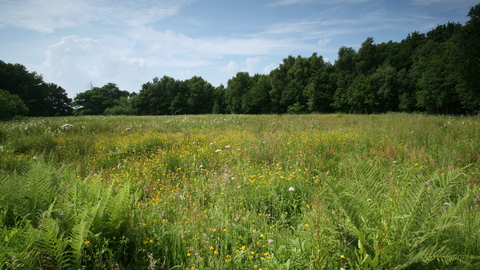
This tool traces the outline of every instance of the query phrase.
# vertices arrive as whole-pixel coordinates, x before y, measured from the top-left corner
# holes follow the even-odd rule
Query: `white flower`
[[[241,187],[242,186],[237,186],[237,189],[240,189]]]
[[[120,170],[122,166],[120,165],[122,164],[118,164],[117,167],[119,170]]]
[[[223,151],[220,149],[218,149],[214,151],[217,153]]]
[[[295,189],[294,187],[290,187],[288,190],[292,192],[296,190]]]
[[[394,164],[399,163],[396,161],[391,162]]]
[[[268,239],[267,242],[269,244],[273,243],[275,241],[271,239]]]
[[[411,131],[411,134],[414,134],[415,132],[416,131]]]
[[[228,145],[224,147],[227,149],[232,148]]]
[[[193,142],[193,144],[197,144],[197,142]]]
[[[69,124],[65,124],[61,126],[62,129],[66,128],[73,127],[73,125]]]
[[[198,167],[202,168],[205,166],[201,165]]]

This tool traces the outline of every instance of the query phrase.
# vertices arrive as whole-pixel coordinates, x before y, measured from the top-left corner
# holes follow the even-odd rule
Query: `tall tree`
[[[249,83],[252,85],[248,90],[243,97],[242,102],[242,112],[249,114],[263,114],[271,112],[270,96],[269,94],[272,89],[269,76],[257,74],[250,78],[251,82]]]
[[[116,84],[112,83],[108,83],[102,87],[95,87],[91,89],[81,93],[77,94],[74,100],[73,104],[76,108],[75,110],[75,114],[80,115],[99,115],[104,114],[107,108],[111,108],[117,105],[116,101],[123,97],[127,98],[131,94],[127,91],[119,89]]]
[[[357,75],[356,60],[356,53],[354,49],[350,47],[346,47],[342,46],[339,50],[338,54],[338,58],[335,62],[335,67],[337,71],[337,88],[334,95],[333,100],[333,107],[338,110],[344,110],[348,111],[347,104],[348,104],[347,97],[347,90],[353,82]]]
[[[287,75],[290,68],[295,64],[296,58],[290,55],[286,58],[284,58],[282,63],[276,68],[270,72],[270,77],[271,81],[272,89],[269,94],[270,94],[272,110],[273,113],[282,113],[286,112],[286,108],[282,106],[281,101],[283,96],[283,92],[286,88],[288,83]]]
[[[312,75],[307,86],[304,91],[305,96],[309,100],[307,101],[308,111],[313,112],[324,112],[324,113],[333,111],[332,103],[334,94],[337,87],[337,75],[335,69],[333,65],[329,63],[325,63],[318,68],[317,72]]]
[[[25,103],[28,108],[28,116],[42,116],[69,115],[71,112],[71,100],[67,96],[66,91],[62,88],[54,84],[44,82],[42,76],[34,72],[29,72],[23,65],[17,64],[11,64],[0,61],[0,89],[4,89],[8,91],[12,94],[17,95]]]
[[[215,88],[201,77],[195,76],[185,81],[188,89],[188,96],[186,106],[188,113],[193,114],[206,114],[211,113],[214,105],[214,94]]]
[[[226,112],[234,114],[242,113],[242,101],[243,97],[247,92],[251,86],[250,76],[248,72],[238,72],[235,77],[228,80],[227,86],[225,94]]]
[[[455,38],[454,41],[456,44],[456,64],[458,67],[458,73],[459,83],[456,87],[462,104],[464,108],[467,112],[471,112],[480,113],[480,41],[480,4],[475,5],[477,6],[471,8],[468,14],[470,18]]]

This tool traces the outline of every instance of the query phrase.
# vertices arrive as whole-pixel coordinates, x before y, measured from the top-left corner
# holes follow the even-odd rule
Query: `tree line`
[[[19,107],[20,112],[29,116],[118,114],[125,115],[153,115],[226,113],[243,114],[319,113],[340,112],[361,113],[406,112],[419,112],[449,114],[480,113],[480,3],[470,9],[466,24],[450,23],[438,26],[425,34],[414,31],[400,42],[374,43],[374,38],[368,37],[357,51],[350,47],[341,47],[338,52],[338,58],[332,65],[314,52],[309,58],[289,56],[276,68],[268,74],[251,75],[246,72],[239,72],[227,82],[227,86],[222,85],[215,87],[200,77],[196,76],[184,81],[165,76],[143,84],[139,93],[120,90],[116,84],[111,83],[77,94],[72,103],[60,86],[44,83],[40,75],[28,72],[19,64],[6,64],[0,61],[0,90],[0,105],[7,100],[22,100],[26,109]]]

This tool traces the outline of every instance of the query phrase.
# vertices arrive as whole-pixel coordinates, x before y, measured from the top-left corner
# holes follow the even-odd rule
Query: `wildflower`
[[[394,164],[399,163],[396,161],[391,162]]]
[[[411,131],[411,134],[414,134],[415,132],[416,131]]]
[[[213,250],[214,248],[212,246],[208,249]]]
[[[218,254],[219,253],[217,249],[216,251],[215,249],[214,254]]]
[[[118,168],[120,171],[121,167],[121,164],[118,164],[117,166],[117,170]]]
[[[237,186],[237,189],[240,189],[241,187],[242,186]]]
[[[214,151],[217,153],[223,151],[220,149],[218,149]]]
[[[275,241],[271,239],[268,239],[267,242],[269,244],[273,243]]]
[[[85,243],[83,244],[87,245],[91,242],[87,240],[83,242]]]
[[[290,191],[292,192],[296,190],[295,189],[294,187],[290,187],[289,190]]]
[[[340,258],[345,259],[346,257],[344,255],[340,255]]]
[[[193,142],[194,145],[198,143],[197,142]]]
[[[65,124],[61,126],[62,129],[69,128],[69,127],[73,127],[73,125],[69,124]]]
[[[259,236],[263,238],[264,236],[264,234],[260,234]]]
[[[199,165],[200,168],[203,168],[205,166],[203,165]]]
[[[225,149],[227,149],[231,148],[228,144],[227,146],[226,144]]]
[[[187,256],[190,257],[191,255],[191,253],[187,253]]]

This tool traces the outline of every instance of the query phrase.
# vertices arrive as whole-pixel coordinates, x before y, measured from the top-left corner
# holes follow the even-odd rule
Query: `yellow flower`
[[[208,249],[213,250],[214,248],[212,246]]]
[[[91,242],[87,240],[83,243],[86,245],[87,245]]]
[[[346,257],[344,255],[340,255],[340,258],[345,259]]]
[[[264,234],[260,234],[260,237],[264,237]]]
[[[187,253],[188,258],[190,255],[191,257],[191,253]]]

